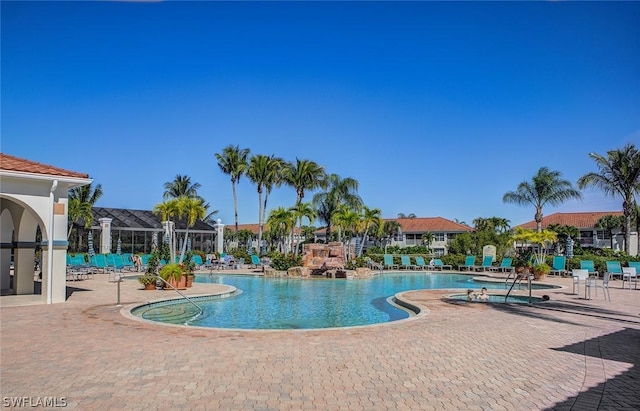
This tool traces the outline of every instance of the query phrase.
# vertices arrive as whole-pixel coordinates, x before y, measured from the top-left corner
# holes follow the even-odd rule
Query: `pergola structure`
[[[89,184],[93,181],[86,174],[0,153],[0,287],[3,295],[10,294],[34,294],[34,265],[36,249],[36,232],[39,225],[42,236],[42,268],[42,302],[48,304],[66,301],[66,257],[67,249],[68,191],[72,188]],[[13,276],[10,270],[13,265]]]

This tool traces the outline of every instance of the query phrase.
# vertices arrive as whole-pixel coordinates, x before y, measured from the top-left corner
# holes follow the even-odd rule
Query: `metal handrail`
[[[368,265],[372,268],[378,269],[380,272],[380,274],[382,274],[384,269],[383,265],[376,262],[370,259],[367,262]]]
[[[521,274],[516,274],[516,275],[513,282],[510,287],[509,290],[505,296],[505,303],[507,302],[508,298],[516,283],[517,281],[520,286],[522,279],[526,276]],[[529,300],[529,304],[531,304],[532,300],[532,285],[531,280],[532,276],[531,272],[526,275],[527,279]],[[510,273],[507,280],[509,279],[511,274]]]
[[[163,283],[167,285],[188,301],[198,309],[199,313],[189,320],[190,321],[198,317],[199,316],[204,314],[204,313],[203,309],[192,300],[160,276],[156,277],[161,280]]]

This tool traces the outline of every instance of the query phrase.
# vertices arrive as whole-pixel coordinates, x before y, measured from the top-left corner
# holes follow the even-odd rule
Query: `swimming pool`
[[[458,274],[415,273],[397,272],[360,280],[334,279],[302,279],[286,277],[266,277],[246,275],[214,275],[202,274],[196,275],[195,282],[218,283],[234,286],[241,291],[225,298],[211,297],[200,297],[196,302],[204,309],[204,315],[197,317],[198,310],[190,303],[180,299],[144,305],[133,309],[131,313],[144,319],[166,323],[208,327],[239,329],[303,329],[326,328],[368,325],[400,320],[412,316],[413,312],[393,304],[390,299],[399,292],[420,289],[479,289],[483,287],[505,290],[504,282],[481,282],[473,280],[473,276]]]

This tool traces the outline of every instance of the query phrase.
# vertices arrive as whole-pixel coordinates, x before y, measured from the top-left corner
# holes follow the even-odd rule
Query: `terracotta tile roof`
[[[71,171],[57,167],[25,159],[20,158],[6,154],[0,152],[0,170],[49,175],[79,178],[89,178],[88,174]]]
[[[399,222],[401,226],[402,232],[406,233],[417,232],[470,232],[475,230],[471,227],[440,217],[433,217],[419,218],[415,218],[407,218],[387,219],[390,220],[395,220]]]
[[[620,211],[610,211],[606,212],[585,212],[563,213],[556,213],[543,217],[542,224],[543,229],[552,224],[556,224],[572,226],[579,228],[594,228],[599,219],[607,215],[611,215],[618,216],[624,214]],[[536,224],[535,219],[526,223],[516,226],[528,229],[536,229]]]
[[[433,217],[419,218],[406,218],[384,219],[384,221],[397,221],[400,223],[402,232],[405,233],[441,232],[469,232],[474,231],[474,228],[440,217]],[[320,227],[315,234],[324,235],[326,231],[325,227]]]

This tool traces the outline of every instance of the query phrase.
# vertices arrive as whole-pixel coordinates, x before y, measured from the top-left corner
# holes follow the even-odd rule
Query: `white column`
[[[629,251],[629,255],[634,257],[638,255],[638,245],[639,237],[638,232],[634,231],[633,230],[630,234],[630,241],[629,246],[630,244]]]
[[[100,218],[99,220],[101,231],[100,253],[105,254],[111,253],[111,226],[112,218]]]
[[[217,219],[217,223],[215,224],[216,232],[216,244],[215,251],[219,253],[221,253],[225,250],[223,249],[224,241],[224,229],[225,225],[221,223],[221,219]]]

